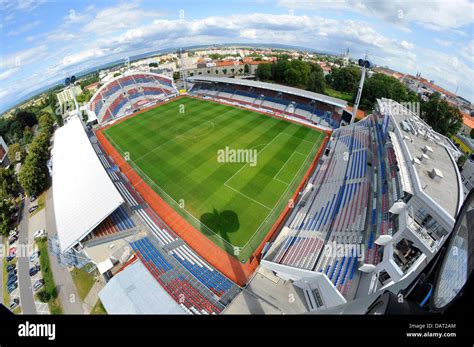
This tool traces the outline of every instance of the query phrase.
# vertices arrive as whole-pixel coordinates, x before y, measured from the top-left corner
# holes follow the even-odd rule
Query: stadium
[[[52,157],[53,189],[58,237],[53,247],[64,263],[79,267],[92,261],[109,281],[99,296],[109,313],[139,313],[210,314],[252,312],[251,304],[243,310],[241,304],[251,283],[261,274],[283,281],[299,296],[300,306],[298,313],[321,312],[409,281],[419,274],[442,246],[452,228],[463,199],[462,186],[456,164],[460,152],[449,139],[437,133],[407,108],[389,99],[379,99],[375,113],[356,122],[343,100],[278,84],[222,77],[188,77],[186,90],[178,89],[171,78],[159,74],[129,71],[100,86],[87,105],[87,126],[74,116],[55,133]],[[218,159],[218,151],[234,149],[256,154],[255,163],[228,157],[224,163]]]

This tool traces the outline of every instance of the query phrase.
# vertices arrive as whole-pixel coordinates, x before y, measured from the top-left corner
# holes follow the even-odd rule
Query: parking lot
[[[35,228],[39,225],[44,225],[44,210],[38,212],[30,218],[29,209],[29,201],[24,201],[24,207],[20,212],[22,216],[18,227],[11,231],[7,242],[8,248],[7,247],[8,257],[4,260],[8,261],[7,265],[15,264],[15,269],[11,269],[10,273],[3,281],[10,281],[11,286],[8,290],[16,286],[10,293],[10,303],[5,303],[7,307],[16,299],[21,312],[29,314],[49,314],[49,309],[47,303],[43,303],[37,299],[35,294],[41,291],[42,285],[42,274],[40,270],[39,257],[35,243],[35,234],[38,235],[46,236],[45,231],[40,232]],[[12,309],[17,312],[16,306]],[[34,201],[31,205],[35,206]]]

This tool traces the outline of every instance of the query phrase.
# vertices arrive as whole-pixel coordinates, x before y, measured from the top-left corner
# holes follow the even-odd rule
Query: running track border
[[[259,265],[260,261],[260,253],[265,245],[283,225],[292,209],[287,205],[258,247],[252,254],[247,262],[243,263],[215,244],[180,215],[159,196],[135,171],[123,158],[107,139],[103,132],[110,127],[161,105],[183,98],[185,96],[178,96],[169,100],[151,106],[110,123],[96,130],[95,133],[97,138],[106,152],[126,176],[137,191],[147,203],[171,229],[177,234],[195,251],[217,269],[240,286],[244,285]],[[322,130],[319,128],[304,124],[285,118],[256,110],[252,110],[228,103],[186,95],[185,97],[213,102],[244,109],[290,122],[318,130],[326,134],[311,164],[293,195],[292,200],[296,202],[300,191],[304,187],[315,168],[329,139],[331,132]]]

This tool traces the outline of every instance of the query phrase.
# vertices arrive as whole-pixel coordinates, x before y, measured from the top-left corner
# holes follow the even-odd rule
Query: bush
[[[47,290],[41,290],[41,291],[37,293],[37,296],[38,300],[44,303],[45,303],[49,302],[51,298],[51,294],[46,291]]]

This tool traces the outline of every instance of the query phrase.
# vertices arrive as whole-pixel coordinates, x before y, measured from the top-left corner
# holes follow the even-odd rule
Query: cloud
[[[414,23],[421,25],[431,30],[440,31],[447,29],[458,29],[474,22],[474,4],[468,0],[441,0],[419,1],[394,0],[386,1],[362,0],[336,0],[338,1],[324,0],[315,1],[309,0],[280,0],[279,6],[291,9],[302,9],[319,11],[323,10],[346,11],[355,12],[369,17],[374,16],[386,22],[402,26]]]
[[[18,67],[14,67],[16,68],[11,68],[2,72],[0,72],[0,81],[12,77],[20,68]]]
[[[436,38],[434,41],[439,45],[443,47],[448,47],[452,46],[453,42],[448,40],[444,40]]]
[[[221,16],[210,16],[188,20],[173,20],[164,18],[159,12],[143,10],[137,2],[131,2],[101,9],[91,6],[83,10],[69,13],[63,17],[63,23],[50,32],[36,36],[34,42],[44,42],[44,44],[2,57],[0,61],[0,96],[9,100],[14,100],[43,86],[61,79],[68,73],[72,73],[129,56],[170,47],[183,47],[193,45],[233,42],[252,43],[274,43],[303,46],[326,52],[343,53],[348,47],[354,57],[360,57],[368,53],[371,60],[378,64],[413,74],[418,71],[453,90],[457,87],[466,94],[472,95],[473,87],[466,82],[473,79],[472,62],[474,46],[473,41],[450,54],[438,55],[439,51],[425,49],[417,44],[412,34],[386,35],[370,20],[333,19],[326,15],[309,15],[310,11],[306,11],[306,15],[252,13]],[[350,4],[353,11],[363,11],[367,6],[367,1],[338,1],[334,3],[320,1],[318,9],[336,9],[344,12]],[[459,64],[457,70],[446,63],[454,61],[454,54],[458,54]],[[388,6],[376,4],[371,11],[378,13]],[[295,8],[302,6],[301,1],[294,0]],[[388,19],[398,24],[397,19],[385,14]],[[32,74],[26,72],[23,67],[32,69]],[[412,7],[404,13],[411,14]],[[14,77],[16,83],[10,83]],[[35,73],[39,74],[33,79]]]
[[[17,29],[11,30],[7,33],[7,36],[16,36],[23,33],[27,32],[41,24],[41,21],[37,20],[37,21],[30,22],[20,26]]]
[[[14,53],[16,54],[11,54],[0,59],[0,69],[9,69],[15,67],[19,67],[30,64],[38,60],[47,56],[48,52],[48,47],[44,44],[34,47],[21,51]]]
[[[156,11],[147,11],[140,8],[138,2],[134,1],[135,2],[124,3],[117,6],[103,9],[97,12],[83,27],[83,31],[87,33],[92,33],[102,36],[109,33],[129,29],[134,27],[148,18],[157,18],[160,14]]]

